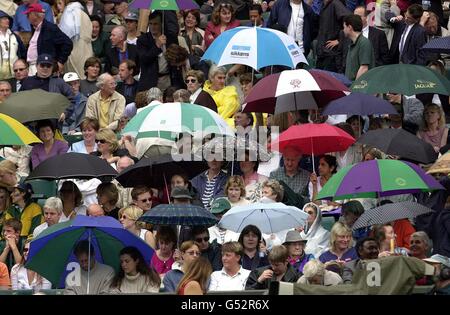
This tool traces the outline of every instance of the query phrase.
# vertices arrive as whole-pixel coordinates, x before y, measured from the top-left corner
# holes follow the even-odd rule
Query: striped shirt
[[[204,208],[209,211],[211,206],[211,200],[213,196],[214,190],[215,185],[220,172],[210,180],[208,176],[208,171],[206,171],[205,174],[207,179],[205,187],[203,194],[201,198]]]

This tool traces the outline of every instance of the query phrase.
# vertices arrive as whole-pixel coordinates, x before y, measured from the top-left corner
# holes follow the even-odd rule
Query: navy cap
[[[49,54],[40,54],[37,59],[37,64],[53,64],[54,61],[52,56]]]

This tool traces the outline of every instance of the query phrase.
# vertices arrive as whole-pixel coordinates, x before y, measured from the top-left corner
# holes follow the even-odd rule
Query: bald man
[[[94,217],[105,216],[105,213],[102,207],[98,204],[91,204],[87,209],[87,215],[90,216]]]
[[[140,69],[140,65],[136,45],[127,45],[126,41],[127,37],[127,29],[123,26],[117,26],[112,29],[110,37],[111,47],[106,50],[105,63],[105,71],[113,75],[117,75],[120,63],[125,60],[133,60],[136,64],[136,69]]]

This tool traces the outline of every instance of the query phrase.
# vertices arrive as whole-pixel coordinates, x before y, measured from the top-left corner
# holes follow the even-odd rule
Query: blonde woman
[[[344,223],[340,222],[336,222],[333,226],[330,233],[330,249],[322,254],[318,259],[323,263],[331,262],[332,261],[337,263],[342,267],[344,263],[358,258],[357,254],[355,250],[352,246],[352,231]]]
[[[11,284],[13,290],[32,290],[36,292],[40,290],[47,289],[51,289],[51,283],[46,279],[41,276],[34,271],[26,268],[24,266],[28,257],[30,246],[31,240],[27,240],[24,245],[23,252],[22,261],[12,267],[11,272]]]
[[[95,136],[95,141],[97,145],[97,150],[98,151],[91,153],[98,156],[103,159],[107,160],[107,161],[112,167],[116,169],[116,163],[122,155],[123,156],[128,155],[128,150],[124,149],[120,149],[119,142],[115,133],[111,129],[105,128],[99,130]]]
[[[0,161],[0,187],[14,187],[18,184],[18,179],[16,174],[17,170],[17,168],[16,164],[9,160],[2,160],[4,161]]]
[[[211,265],[207,259],[203,257],[200,257],[196,260],[188,265],[183,277],[180,281],[176,289],[176,293],[179,295],[204,295],[207,290],[207,283],[209,279],[212,272],[212,268]]]
[[[141,228],[141,226],[137,220],[143,215],[143,210],[136,206],[133,205],[126,207],[119,210],[119,220],[125,229],[139,237],[143,240],[149,245],[153,248],[156,248],[156,241],[154,236],[152,232],[145,229]]]
[[[227,196],[227,198],[230,203],[232,207],[245,205],[250,203],[249,201],[245,199],[246,191],[244,182],[241,176],[235,175],[230,177],[229,177],[225,186],[225,192]]]
[[[417,135],[419,138],[432,145],[436,152],[439,152],[440,148],[446,145],[448,136],[449,129],[445,125],[445,115],[442,109],[439,105],[432,103],[425,105],[423,113],[423,124],[422,128],[418,131]]]

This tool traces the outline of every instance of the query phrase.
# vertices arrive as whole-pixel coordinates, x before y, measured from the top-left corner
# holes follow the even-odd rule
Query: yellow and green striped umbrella
[[[43,142],[26,127],[21,123],[13,118],[7,115],[0,113],[0,145],[25,145],[33,143],[41,143]]]

